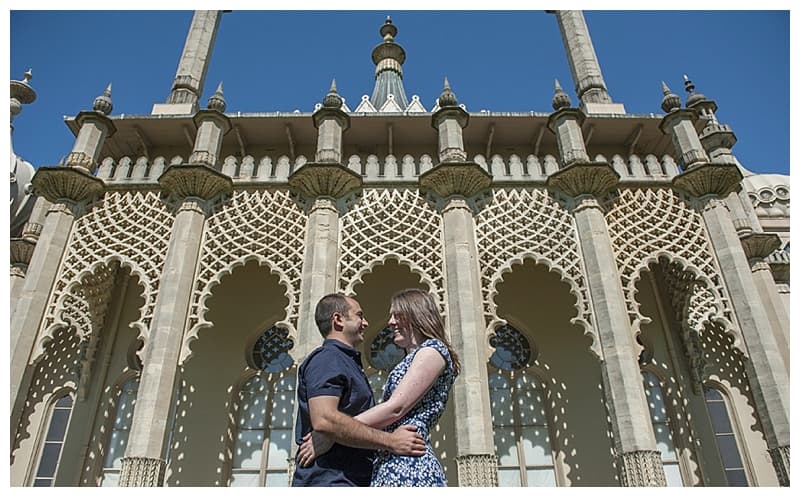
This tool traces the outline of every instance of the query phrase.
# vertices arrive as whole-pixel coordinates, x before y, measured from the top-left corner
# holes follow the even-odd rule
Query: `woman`
[[[395,345],[406,350],[406,356],[388,375],[381,403],[355,417],[359,421],[373,427],[392,431],[402,425],[416,425],[418,431],[425,439],[427,447],[426,454],[420,457],[399,456],[383,451],[378,451],[372,475],[372,486],[446,486],[446,480],[442,466],[433,452],[430,440],[430,431],[443,413],[452,384],[460,369],[458,358],[445,336],[443,320],[432,297],[420,289],[408,289],[395,294],[391,300],[389,325],[393,331]],[[309,434],[300,448],[298,459],[303,459],[306,455],[323,454],[333,443],[318,434]]]

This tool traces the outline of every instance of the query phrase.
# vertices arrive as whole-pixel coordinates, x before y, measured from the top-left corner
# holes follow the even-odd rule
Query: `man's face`
[[[342,331],[344,340],[355,349],[364,341],[364,330],[368,327],[368,323],[364,316],[363,311],[359,303],[355,299],[349,298],[347,300],[350,306],[349,310],[346,315],[341,317]]]

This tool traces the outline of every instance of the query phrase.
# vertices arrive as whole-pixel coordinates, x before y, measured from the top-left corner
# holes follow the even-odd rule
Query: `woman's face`
[[[394,312],[391,312],[388,324],[393,332],[393,341],[399,348],[407,349],[414,344],[414,338],[412,330],[403,330]]]

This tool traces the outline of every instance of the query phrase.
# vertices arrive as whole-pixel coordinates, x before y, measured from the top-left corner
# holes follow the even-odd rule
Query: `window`
[[[53,405],[47,433],[41,451],[39,464],[33,486],[39,487],[46,486],[53,486],[55,477],[71,414],[73,405],[73,400],[70,394],[67,393],[57,399]]]
[[[729,486],[748,486],[747,477],[739,450],[733,427],[724,398],[720,392],[713,388],[707,388],[705,394],[705,401],[714,432],[727,481]]]
[[[122,463],[130,432],[136,398],[139,386],[139,378],[135,377],[122,384],[116,408],[116,414],[111,431],[104,462],[102,486],[118,486],[119,479]]]
[[[530,344],[522,334],[511,326],[505,326],[498,329],[491,342],[496,349],[490,359],[490,367],[489,384],[495,445],[495,449],[498,459],[499,486],[557,486],[546,404],[546,395],[544,385],[535,375],[525,369],[529,365],[532,355]]]
[[[262,372],[246,381],[239,390],[236,402],[236,415],[235,438],[231,468],[231,486],[289,486],[288,463],[290,457],[293,431],[293,413],[295,393],[295,371],[292,367],[293,361],[288,352],[293,346],[292,340],[288,338],[288,331],[281,328],[272,327],[257,340],[252,352],[253,361]]]
[[[405,351],[394,344],[393,337],[394,334],[390,326],[385,326],[377,335],[371,344],[369,350],[369,362],[377,370],[369,375],[368,379],[376,401],[380,402],[383,397],[383,388],[386,382],[387,375],[405,356]]]
[[[656,441],[656,447],[660,452],[667,482],[667,486],[683,486],[678,457],[674,446],[665,400],[658,377],[650,371],[643,371],[644,388]]]

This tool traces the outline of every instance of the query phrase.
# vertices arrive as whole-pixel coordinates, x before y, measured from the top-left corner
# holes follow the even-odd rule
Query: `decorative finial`
[[[458,104],[457,99],[455,95],[452,91],[447,76],[444,79],[444,87],[442,92],[439,97],[438,101],[440,107],[444,107],[457,106]]]
[[[671,91],[664,81],[662,81],[662,91],[664,96],[661,103],[661,109],[668,113],[680,108],[681,102],[679,97],[673,93]]]
[[[110,82],[104,91],[102,95],[98,96],[93,103],[93,110],[106,115],[110,114],[113,108],[111,97],[112,84]]]
[[[323,102],[323,107],[327,108],[336,109],[340,109],[343,104],[342,98],[338,95],[337,90],[335,78],[332,81],[328,94],[324,97]]]
[[[22,83],[28,85],[29,85],[29,82],[32,78],[32,69],[30,68],[24,73],[24,77]]]
[[[388,14],[385,22],[380,29],[380,33],[383,38],[385,42],[391,42],[397,34],[397,28],[393,24],[389,15]]]
[[[10,82],[10,108],[11,120],[13,121],[14,117],[20,113],[22,109],[22,105],[32,103],[36,98],[36,93],[32,87],[28,83],[32,76],[31,68],[24,73],[24,77],[22,81],[12,80]]]
[[[226,108],[226,102],[223,93],[223,84],[221,80],[214,94],[208,99],[207,104],[207,108],[211,110],[215,110],[224,113]]]
[[[689,95],[686,101],[686,106],[691,107],[695,104],[702,101],[706,100],[706,96],[701,93],[695,93],[695,86],[685,73],[683,76],[685,83],[685,89]]]
[[[555,93],[552,102],[552,106],[555,111],[559,110],[563,108],[569,108],[571,105],[571,100],[569,96],[563,90],[558,80],[555,78]]]

